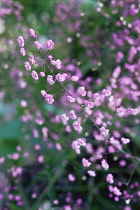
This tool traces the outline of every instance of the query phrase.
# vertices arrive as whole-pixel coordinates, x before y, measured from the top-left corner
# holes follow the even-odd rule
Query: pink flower
[[[114,194],[118,196],[122,195],[122,194],[118,188],[116,187],[114,187],[113,190]]]
[[[94,103],[93,102],[89,100],[85,100],[84,104],[86,104],[84,105],[90,108],[93,108],[94,107]]]
[[[102,166],[105,170],[108,170],[109,168],[109,166],[105,159],[104,158],[101,162]]]
[[[43,77],[45,77],[45,73],[44,72],[40,72],[40,76]]]
[[[63,124],[63,125],[67,125],[69,118],[65,113],[60,116],[60,117]]]
[[[43,49],[43,45],[37,41],[35,41],[34,44],[34,45],[39,51],[42,47]]]
[[[130,139],[122,137],[121,140],[123,144],[128,144],[130,141]]]
[[[72,96],[67,96],[68,101],[72,103],[75,102],[75,98],[71,97]]]
[[[72,76],[70,79],[73,81],[78,81],[79,78],[76,76]]]
[[[73,174],[69,174],[68,177],[69,181],[74,182],[75,180],[75,176],[74,178]]]
[[[48,40],[46,44],[46,47],[49,49],[47,50],[52,50],[54,45],[54,42],[52,40]]]
[[[82,96],[86,96],[86,93],[85,88],[86,87],[82,86],[78,88],[77,92]]]
[[[69,113],[69,117],[72,119],[76,119],[77,118],[76,114],[74,110],[71,110]]]
[[[38,35],[36,33],[33,29],[29,29],[29,32],[30,36],[35,37],[33,38],[37,38]]]
[[[45,96],[45,100],[48,104],[52,104],[54,101],[53,95],[51,94],[46,94]]]
[[[31,65],[35,64],[35,60],[34,55],[30,55],[29,57],[29,61],[31,64]]]
[[[107,137],[109,133],[109,130],[102,126],[100,129],[101,134],[105,137]]]
[[[82,158],[82,163],[84,167],[89,167],[91,164],[91,162],[84,158]]]
[[[111,184],[115,183],[114,182],[113,175],[112,174],[108,174],[106,178],[106,181]]]
[[[79,133],[83,132],[82,131],[82,128],[80,122],[76,121],[74,121],[73,126],[74,129]]]
[[[109,90],[103,89],[102,91],[102,95],[103,94],[107,97],[111,95],[111,91]]]
[[[57,64],[56,63],[56,61],[54,60],[52,60],[49,62],[53,65]]]
[[[41,90],[41,93],[44,98],[46,95],[47,95],[45,90]]]
[[[19,36],[17,40],[18,40],[18,43],[20,47],[24,47],[24,40],[22,36]]]
[[[60,82],[64,82],[67,76],[67,74],[65,73],[61,73],[63,74],[59,73],[54,77],[56,77],[56,81],[57,80]]]
[[[88,170],[87,173],[91,176],[95,177],[96,175],[95,171],[91,170]]]
[[[47,78],[47,82],[51,85],[53,85],[55,82],[52,75],[48,75]]]
[[[62,60],[58,59],[55,61],[55,65],[57,69],[61,69],[61,61]]]
[[[33,79],[38,80],[39,79],[38,75],[36,71],[32,71],[31,75]]]
[[[77,141],[73,141],[71,145],[71,147],[75,150],[77,154],[80,154],[80,146]]]
[[[48,60],[52,60],[53,58],[53,56],[52,55],[48,55]]]
[[[23,56],[27,55],[26,54],[25,49],[23,48],[20,49],[20,54]]]
[[[31,70],[31,66],[29,62],[25,62],[24,65],[26,69],[27,70]]]

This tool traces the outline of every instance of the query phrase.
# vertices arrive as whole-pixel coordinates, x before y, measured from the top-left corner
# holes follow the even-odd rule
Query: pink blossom
[[[25,49],[23,48],[20,49],[20,54],[23,56],[27,55],[26,54]]]
[[[83,132],[82,131],[82,128],[80,122],[76,121],[74,121],[73,126],[74,129],[79,133]]]
[[[63,74],[59,73],[55,76],[56,78],[59,82],[64,82],[67,76],[67,74],[65,73],[61,73]]]
[[[75,180],[75,176],[74,178],[73,174],[69,174],[68,177],[69,181],[74,182]]]
[[[62,121],[63,125],[67,125],[69,118],[65,113],[60,116]]]
[[[54,42],[52,40],[48,40],[46,44],[46,47],[49,49],[47,50],[52,50],[54,45]]]
[[[76,76],[72,76],[70,79],[73,81],[78,81],[79,78]]]
[[[130,141],[130,139],[122,137],[121,140],[123,144],[128,144]]]
[[[43,77],[45,77],[45,73],[44,72],[40,72],[40,76]]]
[[[102,91],[102,95],[103,94],[107,97],[111,95],[111,91],[109,90],[103,89]]]
[[[101,162],[102,166],[105,170],[108,170],[109,168],[109,166],[105,159],[104,158]]]
[[[39,79],[38,75],[36,71],[32,71],[31,75],[33,79],[38,80]]]
[[[45,100],[48,104],[52,104],[54,101],[53,95],[51,94],[46,94],[45,96]]]
[[[39,51],[42,47],[43,49],[43,45],[37,41],[35,41],[34,44],[34,45]]]
[[[108,136],[109,132],[109,130],[102,126],[100,129],[101,134],[106,137]]]
[[[91,170],[88,170],[87,173],[91,176],[95,177],[96,175],[95,171]]]
[[[47,78],[47,82],[51,85],[53,85],[55,82],[52,75],[48,75]]]
[[[44,98],[47,94],[45,90],[41,90],[41,93]]]
[[[75,98],[71,97],[72,96],[67,96],[68,101],[72,103],[75,102]]]
[[[114,187],[113,190],[114,194],[118,196],[122,195],[122,194],[118,188],[116,187]]]
[[[18,40],[18,43],[20,47],[24,47],[24,40],[22,36],[19,36],[17,40]]]
[[[85,100],[84,104],[86,104],[84,105],[90,108],[93,108],[94,107],[94,103],[93,102],[89,100]]]
[[[29,62],[25,62],[24,65],[26,69],[27,70],[31,70],[31,66]]]
[[[53,65],[57,64],[56,63],[56,61],[54,60],[52,60],[49,62]]]
[[[36,33],[33,29],[29,29],[29,32],[30,36],[35,37],[33,38],[37,38],[38,35]]]
[[[48,55],[48,60],[52,60],[53,58],[53,56],[52,55]]]
[[[83,86],[79,87],[77,91],[79,95],[80,94],[82,96],[86,96],[86,93],[85,88],[86,87]]]
[[[61,61],[62,60],[58,59],[55,61],[55,65],[57,69],[61,69]]]
[[[77,118],[76,114],[74,110],[71,110],[69,113],[69,117],[72,119],[76,119]]]
[[[30,55],[29,57],[29,61],[31,64],[31,65],[35,64],[35,60],[34,55]]]
[[[80,154],[80,146],[77,141],[72,141],[71,147],[75,150],[77,154]]]
[[[82,163],[84,167],[89,167],[91,164],[91,162],[84,158],[82,158]]]
[[[108,174],[106,178],[106,181],[111,184],[115,183],[114,182],[114,179],[112,174]]]
[[[84,146],[85,148],[86,144],[86,139],[84,138],[79,138],[76,140],[79,145],[80,146]]]

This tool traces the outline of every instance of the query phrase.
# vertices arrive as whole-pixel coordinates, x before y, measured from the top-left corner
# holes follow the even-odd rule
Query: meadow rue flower
[[[107,130],[103,125],[100,129],[101,134],[106,137],[108,136],[109,132],[108,128]]]
[[[26,69],[27,70],[31,70],[31,66],[29,62],[25,62],[24,65]]]
[[[36,34],[35,30],[31,29],[29,29],[29,32],[30,36],[35,37],[33,38],[37,38],[38,35]]]
[[[26,54],[25,49],[23,48],[20,49],[20,54],[23,56],[27,55]]]
[[[73,124],[73,128],[79,133],[83,132],[82,131],[82,128],[80,122],[76,121],[74,121]]]
[[[48,55],[48,60],[52,60],[53,58],[53,56],[52,55]]]
[[[60,82],[64,82],[67,76],[67,74],[65,73],[59,73],[55,76],[56,80],[58,80]]]
[[[51,85],[53,85],[55,82],[52,75],[48,75],[47,78],[47,82]]]
[[[95,171],[91,170],[88,170],[87,173],[91,176],[95,177],[96,175]]]
[[[74,178],[73,174],[69,174],[68,177],[69,181],[74,182],[75,180],[75,176]]]
[[[109,168],[109,166],[105,159],[104,158],[101,162],[102,166],[105,170],[108,170]]]
[[[46,46],[48,50],[52,50],[54,45],[54,42],[52,40],[48,40],[46,43]]]
[[[42,47],[43,49],[43,45],[37,41],[35,41],[34,44],[34,45],[39,51]]]
[[[93,102],[89,100],[85,100],[84,102],[85,106],[90,107],[88,108],[93,108],[94,107],[94,103]]]
[[[91,162],[84,158],[82,158],[82,163],[84,167],[89,167],[91,164]]]
[[[71,97],[72,96],[67,96],[68,101],[72,103],[75,102],[75,98]]]
[[[67,125],[69,118],[65,113],[61,115],[60,116],[61,120],[63,124],[63,125]]]
[[[29,61],[31,64],[31,65],[35,64],[35,60],[34,55],[30,55],[29,57]]]
[[[55,65],[57,69],[61,69],[61,61],[62,60],[58,59],[55,61]]]
[[[54,60],[52,60],[49,62],[53,65],[57,64],[56,63],[56,61]]]
[[[39,79],[38,75],[36,71],[32,71],[31,75],[33,79],[38,80]]]
[[[40,76],[43,77],[45,77],[45,73],[44,72],[40,72]]]
[[[114,187],[113,190],[114,194],[118,196],[122,195],[122,194],[118,188],[119,187]]]
[[[41,93],[44,98],[47,94],[45,90],[41,90]]]
[[[76,76],[72,76],[70,79],[73,81],[78,81],[79,78]]]
[[[85,88],[86,87],[82,86],[78,88],[77,93],[82,96],[86,96],[86,93]]]
[[[24,40],[22,36],[19,36],[17,40],[18,40],[18,43],[20,47],[24,47]]]
[[[121,140],[123,144],[128,144],[130,141],[130,139],[122,137]]]
[[[102,91],[102,95],[103,94],[107,97],[111,95],[111,91],[109,90],[103,89]]]
[[[114,182],[114,179],[112,174],[108,174],[106,177],[106,181],[111,184],[115,183]]]
[[[52,94],[46,94],[45,97],[45,101],[49,104],[50,104],[54,103],[54,99]]]
[[[69,113],[69,117],[72,119],[76,119],[77,118],[76,114],[74,110],[71,110]]]
[[[75,150],[77,154],[80,154],[80,146],[78,142],[74,140],[75,141],[72,141],[71,147]]]

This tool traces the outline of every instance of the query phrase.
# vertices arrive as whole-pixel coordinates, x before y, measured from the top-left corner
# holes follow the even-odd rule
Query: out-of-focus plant
[[[139,207],[140,186],[138,181],[139,171],[139,114],[140,110],[139,103],[140,61],[138,56],[140,49],[139,43],[140,39],[139,32],[139,5],[137,1],[85,1],[74,1],[70,0],[56,4],[56,9],[48,27],[48,36],[39,37],[38,32],[31,28],[29,30],[20,23],[18,27],[21,32],[18,38],[18,43],[20,47],[20,54],[25,57],[21,59],[15,50],[18,59],[10,70],[10,81],[13,85],[11,93],[13,97],[19,94],[17,102],[13,100],[16,108],[16,114],[22,120],[22,142],[17,144],[16,151],[0,158],[1,167],[6,175],[2,175],[0,190],[1,208],[6,209],[36,209],[43,208],[43,201],[49,204],[49,208],[70,210],[71,209],[120,209],[129,210]],[[4,96],[3,91],[0,98]]]

